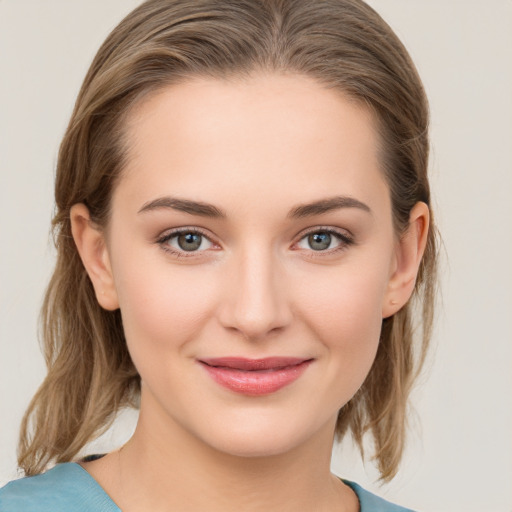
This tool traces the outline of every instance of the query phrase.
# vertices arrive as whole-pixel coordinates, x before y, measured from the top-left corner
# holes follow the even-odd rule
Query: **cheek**
[[[197,336],[210,316],[215,300],[215,280],[207,276],[196,268],[183,266],[179,268],[165,263],[160,256],[158,261],[146,258],[138,258],[135,254],[129,258],[123,258],[117,267],[116,284],[127,344],[135,364],[141,359],[148,358],[156,361],[167,352],[180,351],[191,340]]]
[[[386,273],[381,269],[376,269],[372,272],[371,267],[366,267],[364,271],[358,272],[353,269],[349,272],[340,272],[315,281],[315,285],[307,288],[303,287],[301,294],[303,298],[303,317],[307,322],[309,330],[315,333],[330,361],[329,378],[344,385],[349,396],[344,397],[345,402],[361,386],[373,363],[379,342],[382,323],[382,303],[386,287]]]
[[[360,268],[349,267],[338,269],[334,268],[329,272],[317,273],[309,278],[300,280],[296,292],[303,304],[304,315],[319,328],[324,329],[328,332],[351,333],[355,344],[358,332],[362,335],[368,330],[373,331],[375,325],[380,326],[382,319],[382,303],[384,299],[387,283],[387,270],[382,266],[374,268],[368,265],[361,265]]]

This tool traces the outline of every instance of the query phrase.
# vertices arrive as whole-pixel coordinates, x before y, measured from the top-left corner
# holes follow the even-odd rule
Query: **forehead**
[[[205,194],[219,199],[228,198],[234,193],[262,197],[301,202],[310,200],[312,195],[333,196],[333,187],[342,188],[336,193],[367,196],[373,183],[381,192],[386,190],[378,162],[378,139],[373,118],[368,110],[355,101],[334,90],[325,88],[311,78],[295,75],[261,75],[237,80],[195,79],[169,86],[145,99],[132,110],[127,123],[128,155],[126,167],[118,189],[131,184],[132,192],[142,200],[164,191],[176,195]]]

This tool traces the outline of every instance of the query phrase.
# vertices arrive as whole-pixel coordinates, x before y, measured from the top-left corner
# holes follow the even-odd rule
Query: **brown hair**
[[[99,306],[90,281],[81,262],[71,235],[70,207],[78,202],[86,204],[94,221],[102,227],[108,223],[111,194],[123,167],[126,150],[123,131],[129,111],[143,95],[192,76],[220,77],[247,76],[257,71],[288,72],[305,75],[366,105],[374,115],[381,131],[383,172],[389,184],[396,232],[399,237],[408,224],[410,210],[420,200],[431,206],[427,172],[429,147],[428,132],[428,107],[422,84],[408,53],[390,28],[371,7],[359,0],[148,0],[126,17],[104,42],[87,73],[60,149],[55,187],[56,213],[53,222],[54,238],[58,253],[55,271],[47,289],[41,317],[42,334],[48,373],[22,420],[18,463],[28,476],[40,472],[51,462],[70,461],[86,444],[107,428],[121,407],[136,405],[141,382],[127,350],[119,311],[105,311]],[[411,302],[393,316],[384,320],[378,353],[370,373],[356,396],[340,410],[336,432],[339,438],[350,431],[362,450],[364,433],[372,433],[376,459],[383,479],[390,479],[396,472],[403,452],[408,395],[424,359],[432,327],[436,268],[436,237],[433,221],[429,227],[428,241]],[[415,343],[412,309],[416,303],[421,331]]]

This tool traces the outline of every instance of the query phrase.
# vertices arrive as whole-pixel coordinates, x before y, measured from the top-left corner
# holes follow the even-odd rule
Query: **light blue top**
[[[63,463],[44,473],[36,476],[24,478],[10,482],[0,490],[0,512],[122,512],[88,472],[76,463]],[[355,483],[343,480],[355,491],[360,503],[360,512],[413,512],[408,509],[394,505],[365,490]]]

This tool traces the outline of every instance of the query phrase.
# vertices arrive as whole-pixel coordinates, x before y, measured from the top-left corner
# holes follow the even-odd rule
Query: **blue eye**
[[[213,246],[213,243],[201,233],[190,230],[188,231],[181,231],[168,234],[158,241],[161,244],[168,250],[172,250],[176,252],[197,252],[209,249]]]
[[[332,237],[330,233],[319,233],[309,234],[307,238],[309,247],[315,250],[324,250],[329,249],[332,242]]]
[[[194,251],[198,250],[201,246],[203,239],[202,235],[194,233],[184,233],[186,234],[181,234],[176,237],[177,243],[179,247],[183,250],[188,251]]]
[[[318,252],[327,251],[333,249],[342,248],[354,242],[346,235],[334,231],[324,230],[319,230],[310,233],[305,236],[298,242],[298,248],[312,250]]]

